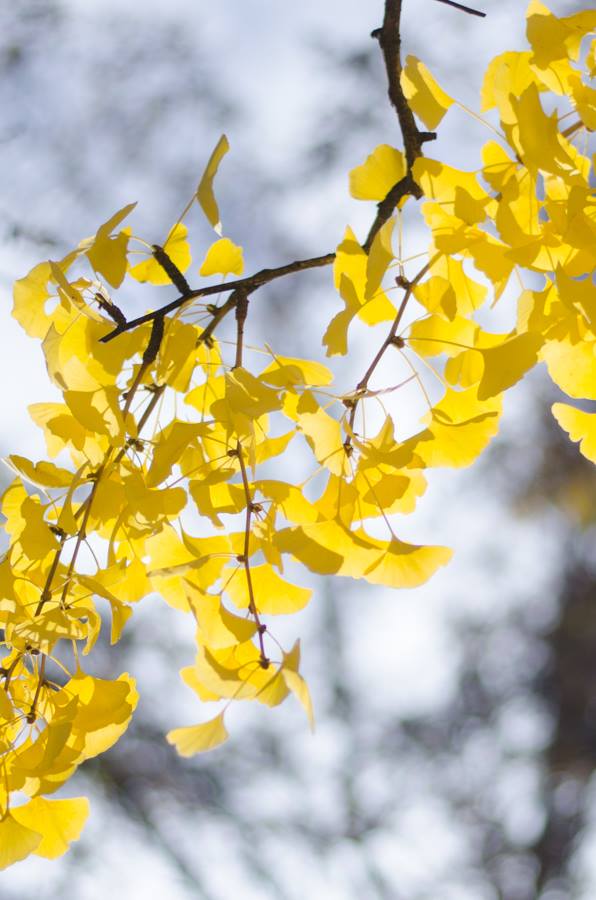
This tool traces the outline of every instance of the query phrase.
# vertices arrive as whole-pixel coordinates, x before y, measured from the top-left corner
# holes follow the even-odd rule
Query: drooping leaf
[[[229,735],[224,723],[224,713],[222,712],[212,720],[197,725],[178,728],[171,731],[166,735],[168,742],[173,745],[181,756],[190,757],[198,753],[214,749],[222,744],[228,739]]]
[[[26,804],[13,809],[13,816],[20,824],[40,833],[42,839],[33,851],[36,855],[49,859],[54,859],[62,855],[68,850],[71,843],[79,838],[89,813],[89,801],[85,798],[49,800],[41,797],[35,797]]]
[[[561,427],[568,433],[571,440],[575,442],[580,442],[579,450],[587,459],[596,464],[596,413],[590,413],[564,403],[553,403],[552,408],[553,415]]]
[[[411,108],[422,121],[428,129],[435,129],[442,119],[454,101],[437,83],[425,65],[414,56],[408,54],[401,76],[401,82],[402,88]]]
[[[221,235],[222,229],[218,205],[213,190],[213,182],[223,156],[229,151],[229,143],[225,133],[219,140],[211,155],[196,191],[196,198],[209,222],[217,233]]]

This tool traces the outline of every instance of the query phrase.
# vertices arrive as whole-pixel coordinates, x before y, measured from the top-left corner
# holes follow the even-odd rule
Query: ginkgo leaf
[[[223,156],[230,150],[228,139],[224,133],[219,140],[211,155],[196,191],[196,198],[209,222],[217,233],[221,235],[222,229],[218,205],[216,201],[213,189],[213,182]]]
[[[362,530],[352,532],[338,523],[330,521],[306,526],[284,529],[277,534],[276,541],[282,552],[290,553],[313,571],[323,574],[335,574],[364,579],[372,583],[398,588],[409,588],[421,585],[431,577],[438,568],[449,561],[452,551],[445,547],[417,546],[394,539],[389,542],[379,541],[369,536]]]
[[[188,594],[189,602],[195,613],[198,623],[198,640],[213,649],[225,648],[249,640],[255,633],[257,628],[256,624],[252,618],[242,618],[232,613],[224,606],[219,597],[200,590],[190,579],[186,578],[185,583]]]
[[[440,203],[442,212],[452,214],[458,221],[471,225],[481,222],[485,219],[488,211],[494,209],[495,203],[480,184],[475,172],[466,172],[456,169],[441,162],[427,157],[419,157],[415,162],[412,170],[415,179],[422,189],[425,196]]]
[[[485,72],[481,93],[481,111],[488,111],[497,105],[502,123],[512,124],[515,120],[515,116],[511,103],[511,97],[518,97],[531,85],[537,83],[537,75],[530,65],[532,54],[528,51],[520,52],[508,51],[494,58],[489,64]]]
[[[187,239],[188,230],[183,223],[178,222],[172,227],[164,244],[163,248],[173,263],[181,272],[185,272],[191,264],[192,260],[190,249]],[[156,285],[167,285],[172,283],[169,275],[153,256],[129,268],[129,273],[133,278],[142,283],[147,282]]]
[[[89,801],[85,798],[49,800],[41,797],[35,797],[26,804],[13,809],[12,815],[20,824],[39,832],[43,838],[33,852],[37,855],[49,859],[54,859],[64,854],[68,849],[71,843],[79,838],[89,813]]]
[[[541,357],[546,363],[550,377],[565,393],[574,398],[596,399],[596,340],[588,340],[573,342],[569,340],[548,340],[544,344],[540,352]]]
[[[452,356],[459,354],[463,350],[473,348],[479,328],[474,322],[467,318],[461,317],[454,318],[450,321],[441,316],[433,315],[413,323],[407,340],[409,345],[421,356],[437,356],[441,354]]]
[[[459,316],[469,316],[483,305],[488,293],[486,287],[468,275],[461,260],[441,255],[430,267],[431,276],[427,280],[419,282],[414,288],[414,295],[429,313],[438,313],[451,320]]]
[[[85,758],[90,758],[103,752],[114,744],[127,729],[138,700],[135,682],[126,672],[113,681],[95,678],[81,673],[67,681],[68,696],[76,696],[79,701],[76,714],[73,720],[73,730],[80,732]]]
[[[180,756],[188,757],[214,749],[222,744],[228,739],[229,735],[224,723],[224,713],[222,712],[210,721],[196,725],[178,728],[171,731],[166,735],[167,741],[175,747]]]
[[[284,668],[282,671],[282,676],[288,688],[296,697],[305,710],[311,731],[314,732],[315,726],[314,712],[310,692],[305,681],[299,673]]]
[[[42,834],[20,823],[13,815],[9,814],[0,821],[0,870],[4,869],[18,861],[25,859],[39,847],[42,841]]]
[[[393,539],[387,546],[378,560],[371,565],[364,575],[367,581],[374,584],[380,584],[396,588],[415,587],[425,583],[435,573],[437,569],[447,564],[454,553],[450,548],[435,546],[418,546]]]
[[[284,406],[284,413],[296,422],[300,430],[304,435],[317,461],[335,474],[342,474],[347,468],[343,434],[340,422],[328,414],[317,402],[313,394],[309,391],[305,391],[299,399],[293,395],[286,395]]]
[[[575,154],[571,145],[560,134],[558,126],[558,116],[555,110],[550,116],[545,113],[541,105],[536,85],[532,84],[517,98],[511,98],[511,104],[515,114],[516,124],[512,133],[515,147],[524,164],[532,171],[543,170],[564,177],[576,169]]]
[[[382,201],[390,191],[406,174],[406,167],[405,158],[402,152],[386,144],[382,144],[376,147],[363,164],[350,171],[350,194],[356,199]]]
[[[59,467],[50,462],[42,461],[38,463],[34,463],[24,457],[13,454],[11,454],[6,461],[10,468],[26,480],[35,485],[49,488],[62,487],[68,487],[72,481],[73,477],[73,473],[68,470]]]
[[[552,14],[548,8],[538,0],[531,0],[527,12],[527,37],[533,51],[533,60],[539,67],[543,68],[553,61],[569,56],[573,59],[578,59],[582,38],[596,27],[596,10],[587,10],[562,18],[558,18]]]
[[[428,129],[435,129],[442,119],[454,101],[437,83],[425,65],[414,56],[408,54],[401,76],[401,85],[410,107],[423,122]]]
[[[322,386],[331,384],[333,380],[333,374],[328,367],[318,362],[276,355],[273,362],[259,374],[259,378],[269,384],[280,387],[309,386]]]
[[[14,713],[13,705],[6,691],[2,690],[0,693],[0,721],[7,722],[13,719]]]
[[[395,317],[395,309],[384,292],[379,290],[372,299],[366,299],[367,270],[369,263],[369,257],[358,242],[352,230],[348,227],[345,232],[344,238],[337,248],[334,266],[334,283],[346,307],[334,317],[329,325],[323,338],[323,343],[327,348],[327,356],[347,353],[347,334],[350,323],[356,315],[369,326],[391,320]]]
[[[596,464],[596,413],[590,413],[564,403],[553,403],[552,408],[553,415],[561,427],[566,431],[573,442],[580,442],[579,451],[589,460]]]
[[[475,386],[466,390],[458,391],[448,389],[444,396],[422,420],[427,428],[404,443],[402,451],[408,451],[420,460],[420,464],[429,467],[467,467],[478,457],[498,431],[502,405],[501,394],[480,402]]]
[[[379,230],[375,236],[369,253],[366,271],[366,284],[364,296],[366,300],[371,300],[376,294],[380,286],[390,264],[394,258],[392,243],[393,229],[396,221],[394,217],[386,222]]]
[[[208,250],[200,268],[200,273],[203,277],[215,274],[227,275],[229,274],[242,275],[244,268],[243,252],[242,247],[235,244],[228,238],[219,238]]]
[[[43,262],[38,264],[24,277],[15,281],[13,288],[13,316],[29,336],[43,339],[51,323],[51,318],[45,311],[45,305],[50,296],[47,286],[51,271],[49,262]]]
[[[132,211],[136,206],[136,202],[125,206],[100,227],[85,252],[94,269],[108,281],[115,288],[119,287],[123,280],[127,269],[127,254],[130,232],[122,230],[114,237],[112,233],[117,227]],[[84,248],[87,242],[83,242],[80,248]]]
[[[516,383],[536,364],[539,351],[543,343],[543,337],[534,333],[526,333],[515,336],[496,346],[480,350],[484,364],[484,371],[478,387],[478,400],[485,400],[501,393]]]
[[[290,583],[280,577],[269,564],[251,566],[250,573],[257,608],[260,613],[274,615],[295,613],[306,606],[312,595],[312,591]],[[239,609],[248,608],[250,600],[247,582],[243,570],[227,582],[225,590]]]

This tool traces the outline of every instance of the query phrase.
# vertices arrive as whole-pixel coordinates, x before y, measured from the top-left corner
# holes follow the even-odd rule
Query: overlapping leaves
[[[423,192],[421,212],[429,232],[428,256],[422,261],[406,257],[400,209],[379,228],[368,253],[348,226],[335,254],[334,281],[342,304],[322,337],[327,357],[346,354],[351,333],[362,325],[390,329],[360,381],[346,389],[336,387],[332,371],[319,360],[301,360],[268,348],[267,364],[249,368],[242,354],[242,296],[233,295],[238,325],[232,356],[214,332],[233,305],[187,293],[193,263],[185,224],[176,222],[161,246],[140,241],[129,226],[121,227],[134,206],[124,207],[62,260],[41,263],[15,285],[14,315],[30,336],[41,340],[50,378],[63,401],[33,404],[31,417],[44,430],[50,462],[9,457],[15,479],[1,501],[9,547],[0,564],[0,626],[3,630],[0,701],[0,869],[34,853],[53,859],[78,837],[88,811],[84,800],[46,799],[66,782],[83,761],[109,748],[125,731],[138,700],[133,679],[127,673],[106,681],[85,673],[84,666],[109,611],[111,643],[118,642],[138,600],[154,592],[187,615],[196,636],[196,656],[180,674],[201,702],[218,704],[206,721],[173,728],[167,739],[185,756],[215,748],[229,737],[223,717],[233,700],[253,700],[273,707],[293,693],[312,721],[312,703],[300,669],[300,644],[284,651],[272,637],[276,616],[298,613],[311,600],[312,589],[293,583],[297,562],[316,574],[345,576],[392,588],[416,588],[450,560],[448,547],[407,543],[399,537],[399,515],[411,513],[426,489],[425,469],[472,464],[497,432],[504,394],[541,360],[553,380],[572,400],[554,405],[553,415],[586,457],[596,462],[595,414],[571,401],[596,399],[596,292],[593,281],[596,214],[583,135],[594,126],[594,96],[578,65],[583,36],[596,25],[596,15],[588,12],[558,20],[536,1],[528,10],[529,51],[503,54],[490,64],[482,92],[484,111],[498,111],[500,138],[484,145],[480,170],[465,173],[431,158],[418,157],[410,174],[402,151],[383,143],[350,176],[353,197],[380,202],[409,173]],[[200,276],[242,276],[243,250],[223,233],[212,184],[229,143],[221,138],[193,197],[220,238],[203,250]],[[183,298],[176,308],[128,330],[116,293],[129,280],[173,287]],[[403,70],[403,92],[426,127],[434,128],[454,102],[413,56]],[[515,326],[505,333],[487,330],[487,301],[507,303],[528,271],[531,287],[519,290]],[[311,476],[297,483],[276,462],[295,449],[311,460]],[[409,374],[398,383],[378,383],[380,360],[397,353]],[[399,406],[403,391],[414,388],[419,408],[417,423],[404,429]]]

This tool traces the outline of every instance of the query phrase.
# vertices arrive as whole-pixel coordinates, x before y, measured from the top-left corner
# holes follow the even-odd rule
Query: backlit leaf
[[[580,442],[579,451],[589,460],[596,464],[596,413],[590,413],[564,403],[555,403],[552,407],[553,415],[561,427],[568,433],[571,440],[575,442]]]
[[[213,182],[223,156],[229,151],[229,143],[226,134],[222,135],[212,153],[197,188],[196,194],[197,200],[209,222],[217,233],[221,234],[222,229],[219,211],[213,189]]]
[[[389,192],[406,174],[406,167],[405,158],[402,152],[386,144],[382,144],[375,148],[363,164],[353,169],[350,173],[350,193],[355,199],[382,201]]]
[[[204,277],[215,274],[227,275],[229,274],[242,275],[244,269],[243,252],[242,247],[235,244],[228,238],[221,238],[213,244],[208,250],[200,268],[200,274]]]
[[[401,76],[402,88],[411,108],[422,121],[428,129],[435,129],[454,101],[437,83],[425,65],[418,58],[408,54]]]
[[[171,731],[166,735],[168,742],[174,745],[180,756],[189,757],[201,752],[205,752],[214,749],[222,744],[228,739],[229,735],[224,723],[224,716],[223,712],[211,720],[197,725],[178,728]]]
[[[37,855],[49,859],[54,859],[64,854],[72,842],[78,840],[89,813],[89,801],[85,798],[50,800],[40,797],[35,797],[26,804],[13,809],[13,816],[19,823],[40,833],[43,838],[33,852]]]

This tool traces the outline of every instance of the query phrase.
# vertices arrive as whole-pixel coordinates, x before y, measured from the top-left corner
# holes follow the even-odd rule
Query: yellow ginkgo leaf
[[[478,400],[485,400],[501,393],[516,383],[536,364],[539,350],[543,343],[543,337],[538,334],[529,332],[511,338],[496,346],[480,350],[484,363],[484,371],[478,387]]]
[[[332,384],[333,374],[329,368],[318,362],[296,358],[280,356],[276,354],[272,363],[260,373],[259,378],[267,383],[274,386],[291,388],[298,385],[319,386]]]
[[[420,459],[422,463],[428,467],[452,467],[459,468],[468,466],[477,458],[498,431],[502,403],[500,395],[484,401],[479,401],[475,387],[467,390],[457,391],[448,389],[444,396],[422,420],[427,425],[426,429],[408,440],[402,447]]]
[[[73,732],[81,739],[83,757],[87,759],[102,753],[116,742],[127,729],[138,700],[135,682],[126,672],[113,681],[91,677],[81,672],[67,683],[66,689],[70,696],[76,696],[79,701],[76,714],[73,720]]]
[[[242,275],[244,268],[243,252],[242,247],[235,244],[228,238],[221,238],[210,246],[202,263],[200,269],[201,276],[209,276],[215,274],[227,275],[229,274]]]
[[[356,315],[369,326],[394,319],[395,309],[386,294],[380,290],[370,299],[366,299],[367,273],[370,258],[358,242],[352,230],[348,227],[345,232],[344,238],[337,248],[334,266],[334,283],[344,303],[344,308],[331,321],[323,338],[323,343],[327,348],[327,356],[347,353],[347,333],[351,322]]]
[[[15,281],[13,289],[13,316],[29,336],[39,338],[44,338],[50,326],[52,320],[45,310],[45,305],[50,296],[47,286],[51,273],[51,265],[48,261],[37,264],[24,278]]]
[[[582,38],[596,27],[596,10],[587,10],[562,18],[558,18],[552,14],[548,8],[538,0],[531,0],[527,13],[527,34],[528,40],[533,50],[533,62],[542,69],[548,66],[552,61],[569,57],[574,60],[578,58]]]
[[[329,521],[306,526],[284,529],[277,533],[276,542],[282,552],[290,553],[310,569],[321,574],[334,574],[363,579],[371,583],[397,588],[409,588],[421,585],[431,577],[438,568],[448,562],[453,552],[449,548],[438,546],[417,546],[394,539],[390,543],[372,538],[361,529],[353,532],[336,521]]]
[[[136,207],[136,203],[131,203],[119,211],[100,227],[85,252],[94,269],[108,281],[115,288],[119,287],[125,277],[127,266],[127,254],[130,230],[122,230],[116,235],[111,235],[114,230],[132,211]],[[86,242],[82,242],[81,248],[85,247]]]
[[[297,423],[299,429],[304,435],[317,461],[335,474],[340,475],[347,471],[347,465],[342,428],[340,422],[328,414],[318,403],[313,393],[309,391],[305,391],[300,398],[292,394],[286,395],[284,406],[284,413]]]
[[[374,298],[381,285],[390,263],[395,259],[392,244],[392,236],[396,218],[390,218],[378,231],[373,241],[368,257],[366,276],[365,299],[370,300]]]
[[[73,473],[65,469],[59,467],[50,462],[42,461],[35,464],[26,458],[21,456],[12,454],[7,458],[6,462],[8,466],[27,481],[38,486],[53,488],[56,487],[68,487],[73,479]]]
[[[390,191],[406,174],[406,165],[404,156],[402,152],[386,144],[382,144],[376,147],[363,164],[350,171],[350,194],[356,199],[382,201]]]
[[[214,749],[224,743],[229,737],[224,721],[224,713],[222,712],[212,720],[197,725],[178,728],[169,732],[166,736],[167,741],[175,747],[180,756],[188,757]]]
[[[423,546],[413,545],[393,538],[385,548],[378,559],[366,571],[364,576],[367,581],[373,584],[379,584],[399,588],[407,588],[416,587],[426,582],[441,567],[448,564],[454,552],[449,548],[441,546]]]
[[[187,227],[178,221],[171,229],[165,242],[163,248],[173,263],[181,272],[185,272],[190,266],[192,261],[190,249],[187,239]],[[130,268],[129,273],[133,278],[142,283],[147,282],[157,285],[167,285],[172,283],[169,275],[153,256]]]
[[[279,576],[269,564],[251,566],[250,572],[256,605],[259,612],[272,615],[295,613],[306,606],[312,595],[312,591],[290,583]],[[225,588],[226,593],[230,596],[237,607],[243,610],[249,606],[249,595],[246,577],[243,571],[238,571],[235,577],[231,578]]]
[[[401,75],[401,82],[402,88],[412,110],[424,123],[431,130],[436,128],[454,101],[437,83],[425,65],[414,56],[410,55],[406,59],[406,63]]]
[[[553,415],[561,427],[568,433],[571,440],[575,442],[580,442],[579,451],[589,460],[596,464],[596,413],[590,413],[564,403],[553,403],[552,408]]]
[[[218,205],[213,190],[213,182],[221,161],[230,148],[226,134],[222,135],[213,151],[197,188],[196,197],[208,220],[216,232],[221,235],[222,229]]]
[[[13,864],[25,858],[35,851],[42,841],[42,834],[22,824],[10,814],[0,821],[0,870],[4,869]]]
[[[12,720],[15,714],[10,698],[6,691],[2,690],[0,693],[0,720],[4,724]]]
[[[596,399],[596,340],[583,340],[573,343],[569,340],[549,340],[543,346],[540,353],[541,357],[546,363],[550,377],[565,393],[574,398]]]
[[[89,801],[85,798],[49,800],[41,797],[35,797],[26,804],[13,810],[13,816],[22,825],[40,832],[42,836],[42,840],[33,852],[37,855],[49,859],[54,859],[64,854],[71,843],[79,838],[89,813]]]
[[[500,118],[503,123],[510,125],[514,122],[515,118],[511,104],[511,97],[518,97],[531,85],[537,82],[537,75],[530,65],[531,53],[508,51],[494,58],[489,64],[485,73],[481,94],[481,110],[486,111],[498,106]],[[506,153],[503,149],[499,155]],[[539,86],[539,91],[544,88]]]
[[[292,649],[288,652],[283,654],[283,665],[281,671],[282,676],[288,688],[296,697],[305,710],[311,731],[314,732],[315,726],[313,706],[309,690],[305,680],[299,673],[298,669],[300,661],[300,642],[296,641]]]

